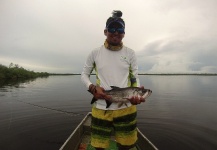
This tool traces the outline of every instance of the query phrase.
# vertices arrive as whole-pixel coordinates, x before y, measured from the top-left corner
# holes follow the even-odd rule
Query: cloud
[[[215,43],[215,39],[206,39],[190,38],[192,39],[184,38],[180,39],[172,37],[170,38],[166,38],[148,43],[143,50],[138,53],[138,61],[141,66],[143,66],[140,71],[143,72],[166,73],[180,73],[199,72],[214,73],[217,68],[217,64],[216,60],[217,56],[216,50],[217,44]],[[146,65],[149,67],[144,67]]]
[[[205,1],[199,0],[167,0],[163,1],[157,0],[153,0],[141,1],[143,0],[129,1],[122,0],[118,1],[112,0],[108,1],[94,0],[89,1],[83,0],[76,1],[66,0],[61,1],[57,0],[6,0],[2,0],[0,4],[0,64],[8,65],[12,62],[31,70],[61,73],[80,73],[88,53],[95,48],[103,44],[105,39],[103,32],[107,18],[110,16],[113,10],[122,10],[124,19],[126,23],[126,34],[123,41],[125,45],[135,50],[138,58],[140,72],[216,72],[217,46],[215,41],[217,41],[217,12],[216,8],[217,0],[209,0]]]

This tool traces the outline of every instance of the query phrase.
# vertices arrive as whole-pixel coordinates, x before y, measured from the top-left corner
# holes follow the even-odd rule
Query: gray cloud
[[[180,73],[185,72],[183,73],[196,72],[208,72],[212,73],[216,72],[217,66],[216,57],[217,59],[217,53],[216,51],[217,45],[215,42],[216,39],[200,39],[196,38],[188,39],[183,39],[175,40],[178,38],[173,38],[169,39],[164,39],[152,42],[147,44],[143,50],[138,53],[138,59],[139,63],[143,66],[148,65],[148,67],[141,68],[141,71],[146,72],[171,72]]]
[[[216,8],[217,4],[217,0],[209,0],[205,1],[199,0],[194,0],[190,1],[186,0],[170,0],[162,1],[158,0],[154,1],[149,0],[145,1],[127,1],[123,0],[117,1],[113,0],[107,1],[94,0],[90,1],[83,0],[77,1],[63,0],[65,1],[37,0],[9,0],[0,2],[0,63],[8,66],[11,62],[16,63],[28,69],[36,71],[43,71],[61,73],[80,73],[88,53],[93,49],[103,44],[105,39],[103,32],[106,20],[111,14],[112,10],[119,9],[123,11],[123,17],[126,23],[126,35],[124,39],[124,44],[135,50],[138,58],[140,72],[216,72],[217,46],[215,41],[217,41],[217,12]]]

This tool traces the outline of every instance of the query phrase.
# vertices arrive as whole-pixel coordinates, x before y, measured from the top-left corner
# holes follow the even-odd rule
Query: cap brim
[[[114,24],[119,24],[121,26],[119,27],[125,28],[125,25],[123,24],[124,23],[118,20],[115,21],[110,22],[106,27],[107,27],[107,28]]]

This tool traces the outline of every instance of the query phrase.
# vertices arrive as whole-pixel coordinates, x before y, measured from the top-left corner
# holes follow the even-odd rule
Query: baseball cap
[[[112,17],[108,18],[107,22],[106,23],[106,28],[108,28],[112,25],[114,24],[118,24],[123,28],[125,28],[125,23],[121,17],[122,16],[122,12],[118,10],[114,10],[112,13]]]

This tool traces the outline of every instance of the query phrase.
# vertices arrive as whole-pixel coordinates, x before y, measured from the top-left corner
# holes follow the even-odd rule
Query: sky
[[[123,18],[126,24],[125,36],[123,40],[124,45],[134,50],[136,54],[139,68],[139,73],[217,73],[217,0],[132,0],[35,0],[0,0],[0,64],[7,66],[11,63],[17,64],[26,69],[37,72],[62,73],[81,73],[85,61],[89,53],[94,49],[102,45],[106,38],[103,32],[105,28],[106,20],[110,17],[113,10],[121,10],[123,14]]]

